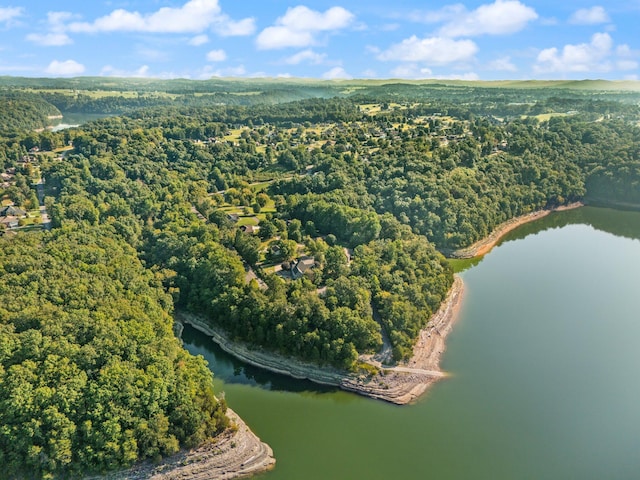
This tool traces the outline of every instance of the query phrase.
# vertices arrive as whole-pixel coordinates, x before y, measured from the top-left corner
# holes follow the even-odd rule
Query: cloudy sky
[[[29,76],[118,76],[208,78],[215,76],[253,77],[376,78],[547,79],[638,79],[640,75],[640,36],[636,32],[640,19],[640,0],[611,0],[599,4],[581,0],[502,0],[435,2],[420,0],[335,0],[169,0],[55,0],[20,0],[0,5],[0,75]]]

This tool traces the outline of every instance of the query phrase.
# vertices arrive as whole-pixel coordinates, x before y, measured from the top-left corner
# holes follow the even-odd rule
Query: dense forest
[[[11,179],[3,185],[3,204],[34,203],[35,179],[42,175],[51,231],[6,232],[0,250],[2,308],[0,364],[0,460],[15,475],[27,473],[64,478],[85,470],[101,471],[172,453],[179,447],[195,445],[225,426],[224,404],[214,398],[204,361],[189,357],[172,335],[170,312],[175,308],[198,314],[236,340],[345,371],[367,371],[362,355],[390,344],[393,360],[408,359],[418,334],[442,302],[454,279],[443,253],[469,246],[512,217],[581,200],[638,208],[640,204],[640,113],[637,91],[594,90],[594,86],[561,83],[553,88],[519,85],[347,82],[273,82],[35,79],[25,82],[3,77],[1,100],[11,107],[14,96],[37,99],[27,108],[108,113],[129,112],[59,132],[34,131],[35,124],[14,125],[0,139],[0,166]]]
[[[113,228],[78,225],[57,229],[44,235],[26,234],[0,239],[0,407],[0,463],[3,467],[3,479],[30,475],[65,478],[127,466],[140,459],[155,458],[174,453],[182,446],[195,446],[226,427],[225,406],[214,397],[210,373],[202,359],[190,356],[179,344],[173,333],[170,313],[172,306],[171,298],[163,291],[160,279],[140,263],[134,250],[117,235]]]
[[[8,133],[20,130],[32,130],[46,127],[49,123],[49,116],[58,116],[62,113],[53,105],[38,95],[19,93],[12,93],[7,95],[0,95],[0,109],[3,113],[0,117],[0,132]]]

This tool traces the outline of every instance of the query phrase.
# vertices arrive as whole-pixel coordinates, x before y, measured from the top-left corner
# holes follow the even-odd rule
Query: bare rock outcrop
[[[90,477],[85,480],[140,480],[144,479],[157,480],[228,480],[248,477],[272,469],[275,465],[272,449],[255,435],[236,413],[227,408],[227,415],[231,421],[231,426],[224,432],[217,437],[194,449],[182,451],[175,455],[167,458],[159,463],[146,462],[136,465],[130,469],[101,476]]]

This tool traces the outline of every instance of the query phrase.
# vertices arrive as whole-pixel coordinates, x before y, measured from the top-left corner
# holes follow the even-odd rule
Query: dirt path
[[[389,371],[407,373],[412,373],[434,377],[445,377],[446,375],[445,373],[439,370],[428,370],[416,368],[412,368],[400,366],[395,366],[393,367],[382,367],[386,370]]]

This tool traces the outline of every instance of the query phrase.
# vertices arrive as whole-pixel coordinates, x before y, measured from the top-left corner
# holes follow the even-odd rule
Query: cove
[[[105,118],[110,115],[104,114],[78,113],[66,113],[60,118],[52,119],[50,128],[52,132],[56,132],[70,128],[78,127],[88,122]]]
[[[589,207],[553,214],[511,232],[489,254],[461,273],[465,283],[465,296],[460,316],[449,338],[442,365],[451,377],[434,385],[416,405],[398,407],[356,395],[282,377],[236,362],[196,331],[186,326],[183,338],[191,353],[205,355],[216,378],[217,391],[224,391],[229,404],[274,451],[277,461],[276,470],[259,477],[266,479],[567,479],[636,479],[640,468],[640,386],[637,380],[640,357],[640,213]]]

